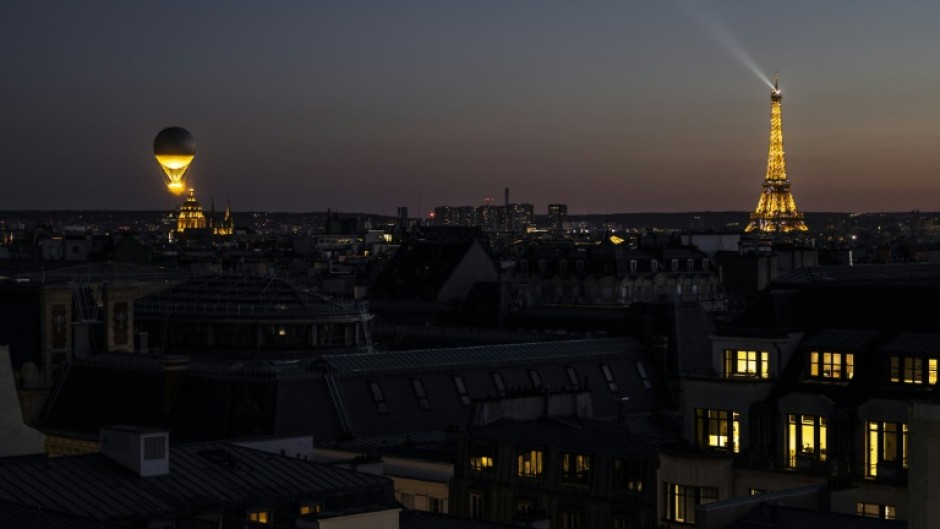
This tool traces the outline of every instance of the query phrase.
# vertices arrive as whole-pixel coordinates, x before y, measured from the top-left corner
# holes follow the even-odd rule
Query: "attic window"
[[[636,259],[631,259],[629,263],[630,272],[636,272],[638,268],[638,263]]]
[[[453,378],[457,392],[460,397],[461,401],[464,405],[471,405],[471,400],[469,396],[462,376],[458,375],[454,375]]]
[[[600,367],[605,380],[607,383],[608,387],[611,392],[618,392],[618,387],[613,375],[611,368],[608,364],[600,364]]]
[[[691,258],[687,259],[687,270],[689,271],[693,271],[695,267],[695,260]]]
[[[671,267],[672,271],[678,271],[679,265],[679,263],[678,259],[672,259],[671,262]]]
[[[635,364],[637,372],[640,378],[643,385],[646,389],[651,389],[652,385],[650,381],[647,373],[641,361],[637,361]]]
[[[581,388],[580,381],[574,367],[570,366],[566,366],[566,372],[570,383],[573,389],[577,390]]]
[[[577,261],[576,262],[576,269],[578,273],[584,272],[584,262],[583,260],[579,260]]]
[[[565,260],[560,260],[558,264],[559,264],[559,270],[562,272],[567,272],[568,264],[569,263]]]
[[[430,410],[431,408],[430,404],[425,391],[422,381],[419,379],[412,379],[411,381],[417,400],[418,398],[419,405],[422,410]]]
[[[530,378],[532,382],[533,388],[538,389],[542,388],[542,381],[539,374],[538,370],[534,369],[530,369],[529,372]]]
[[[381,388],[377,382],[370,382],[369,385],[372,396],[377,408],[378,412],[381,414],[388,414],[389,412],[385,399],[384,395]]]
[[[659,264],[657,260],[653,258],[650,262],[650,267],[651,271],[656,272],[658,269]]]
[[[506,388],[501,373],[497,372],[493,372],[492,375],[493,381],[496,388],[499,396],[505,396],[506,392]]]

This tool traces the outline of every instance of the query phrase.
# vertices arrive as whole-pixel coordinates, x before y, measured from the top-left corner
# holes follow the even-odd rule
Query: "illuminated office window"
[[[520,450],[517,454],[517,476],[527,478],[540,479],[543,474],[543,452],[540,450]]]

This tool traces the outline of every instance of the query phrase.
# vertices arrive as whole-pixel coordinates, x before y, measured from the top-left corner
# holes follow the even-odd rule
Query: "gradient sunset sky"
[[[507,186],[513,202],[530,202],[543,215],[548,202],[566,202],[573,213],[653,212],[751,210],[757,202],[766,165],[770,109],[769,88],[746,59],[766,78],[779,71],[788,174],[801,211],[938,211],[940,201],[940,2],[867,0],[707,1],[675,0],[567,1],[536,0],[396,1],[76,1],[3,1],[0,5],[0,154],[0,209],[172,209],[180,200],[167,192],[152,153],[154,135],[167,125],[185,126],[196,138],[197,150],[189,178],[203,204],[230,202],[234,210],[365,212],[393,215],[397,206],[425,212],[437,205],[478,205],[489,194],[500,204]]]

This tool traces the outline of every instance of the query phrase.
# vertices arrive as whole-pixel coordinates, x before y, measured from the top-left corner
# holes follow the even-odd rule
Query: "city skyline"
[[[940,75],[928,67],[940,40],[933,28],[940,6],[918,1],[897,6],[876,2],[672,2],[643,3],[601,2],[587,6],[553,2],[480,2],[446,5],[429,2],[283,3],[263,6],[240,2],[132,4],[119,3],[11,2],[0,8],[0,53],[12,81],[4,86],[0,139],[5,146],[3,209],[172,209],[181,200],[167,193],[152,153],[153,135],[166,126],[184,126],[194,134],[197,147],[189,178],[202,202],[230,203],[235,210],[304,211],[360,211],[391,215],[401,205],[417,217],[440,205],[478,205],[489,195],[500,205],[506,187],[514,203],[532,203],[539,214],[552,202],[566,203],[572,213],[751,211],[766,170],[771,91],[763,79],[779,71],[789,177],[801,211],[937,211],[939,155],[932,144],[940,134],[940,111],[932,93]]]

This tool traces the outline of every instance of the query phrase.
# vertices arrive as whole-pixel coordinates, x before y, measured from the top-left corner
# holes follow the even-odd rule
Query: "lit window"
[[[665,519],[669,521],[691,524],[695,524],[695,506],[704,505],[717,501],[717,487],[696,487],[665,483]]]
[[[430,410],[431,408],[427,395],[424,388],[423,383],[420,379],[412,379],[411,381],[417,400],[418,398],[419,406],[422,410]]]
[[[600,366],[602,373],[610,391],[613,392],[618,392],[618,387],[613,375],[611,368],[608,364],[600,364]]]
[[[377,409],[380,414],[385,414],[389,413],[389,411],[381,388],[377,382],[370,382],[369,385],[372,397],[376,405]]]
[[[866,475],[872,477],[878,476],[880,468],[884,477],[897,477],[897,469],[908,467],[908,424],[902,423],[875,421],[868,421],[868,429],[866,459]]]
[[[756,496],[768,493],[768,490],[765,489],[751,488],[749,490],[749,496]]]
[[[696,408],[695,437],[697,445],[701,448],[710,448],[727,450],[737,453],[740,449],[740,428],[739,413],[733,411]]]
[[[889,520],[894,520],[896,517],[896,510],[895,506],[874,503],[862,502],[857,502],[857,512],[858,516],[877,518]]]
[[[614,489],[639,493],[643,491],[644,464],[640,461],[632,461],[619,458],[612,459],[612,485]]]
[[[471,470],[479,472],[494,472],[496,446],[490,443],[472,443],[469,447],[469,465]]]
[[[581,386],[580,381],[574,367],[568,365],[565,369],[570,383],[573,389],[578,390]]]
[[[799,460],[820,461],[826,461],[827,449],[827,421],[825,417],[806,415],[799,415],[789,414],[788,419],[787,446],[788,454],[788,466],[796,468]]]
[[[458,375],[454,375],[453,378],[457,392],[461,400],[464,405],[471,405],[471,400],[469,396],[462,376]]]
[[[814,351],[810,353],[810,376],[817,378],[832,379],[841,379],[848,380],[853,378],[854,372],[854,354],[850,353],[824,352]]]
[[[248,512],[248,516],[247,517],[250,522],[261,524],[271,524],[272,520],[271,511],[264,509],[256,509]]]
[[[769,378],[769,353],[765,351],[743,350],[732,350],[728,349],[724,351],[724,373],[726,378],[735,377],[748,377],[765,379]]]
[[[562,481],[566,483],[582,484],[583,485],[589,484],[590,480],[591,459],[589,455],[569,453],[562,454]]]
[[[307,504],[303,504],[300,506],[298,511],[300,516],[309,516],[315,514],[319,514],[322,510],[322,505],[318,503],[309,503]]]
[[[521,477],[539,479],[542,477],[543,467],[543,452],[539,450],[522,450],[517,453],[517,476]]]

